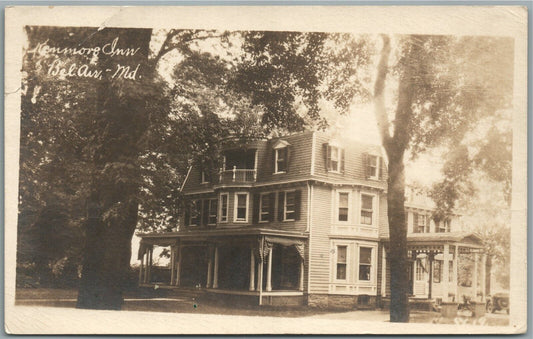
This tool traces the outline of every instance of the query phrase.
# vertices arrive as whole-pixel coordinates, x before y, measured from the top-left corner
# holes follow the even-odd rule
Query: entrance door
[[[427,297],[427,273],[426,264],[427,262],[425,258],[419,258],[414,261],[415,268],[415,272],[413,294],[417,297]]]

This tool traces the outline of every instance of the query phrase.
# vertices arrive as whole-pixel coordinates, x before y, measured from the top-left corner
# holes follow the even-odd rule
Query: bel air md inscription
[[[39,42],[34,49],[30,50],[28,53],[51,60],[42,65],[49,76],[61,78],[92,78],[101,80],[105,77],[112,79],[117,79],[136,80],[141,77],[138,73],[140,67],[140,63],[133,65],[126,65],[115,62],[108,63],[112,66],[104,68],[99,67],[98,62],[100,56],[104,55],[112,59],[118,57],[124,60],[124,57],[133,57],[139,52],[140,48],[125,47],[119,46],[119,38],[117,37],[111,41],[100,46],[88,47],[79,46],[75,47],[64,47],[50,46],[47,40],[43,42]],[[69,60],[69,57],[76,57],[79,56],[84,56],[89,60],[86,63]]]

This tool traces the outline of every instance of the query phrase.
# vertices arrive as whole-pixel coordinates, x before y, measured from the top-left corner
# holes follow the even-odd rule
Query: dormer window
[[[344,149],[332,141],[330,144],[325,144],[326,152],[326,168],[328,172],[332,172],[343,173],[344,171]]]
[[[276,149],[275,152],[275,173],[279,173],[286,172],[287,164],[287,149],[286,147],[284,148]]]
[[[283,140],[278,140],[273,146],[273,173],[277,174],[278,173],[286,173],[288,169],[289,149],[290,144]]]
[[[202,185],[204,183],[208,183],[207,175],[205,171],[202,170],[201,173],[201,181]]]
[[[373,155],[368,155],[367,169],[368,177],[373,179],[377,179],[378,177],[378,157]]]

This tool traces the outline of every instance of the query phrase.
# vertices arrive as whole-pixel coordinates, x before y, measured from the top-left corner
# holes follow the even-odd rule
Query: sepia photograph
[[[527,328],[527,155],[527,9],[523,7],[346,7],[345,6],[211,7],[17,7],[6,9],[6,162],[5,331],[12,334],[502,334],[523,333]]]

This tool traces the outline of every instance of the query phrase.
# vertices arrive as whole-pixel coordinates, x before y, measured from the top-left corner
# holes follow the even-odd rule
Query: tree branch
[[[373,98],[375,114],[382,143],[386,150],[387,150],[391,140],[390,131],[389,133],[390,124],[386,110],[385,103],[385,84],[388,71],[388,62],[391,50],[390,43],[390,38],[386,35],[382,35],[383,46],[381,52],[379,63],[377,67],[377,76],[375,81]]]

